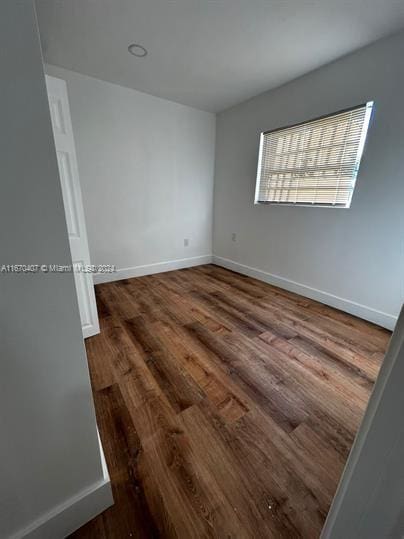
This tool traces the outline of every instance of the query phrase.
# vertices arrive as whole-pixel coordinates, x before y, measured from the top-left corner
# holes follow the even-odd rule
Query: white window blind
[[[354,108],[300,124],[267,132],[261,133],[255,203],[261,203],[349,207],[359,167],[374,102],[369,102]]]

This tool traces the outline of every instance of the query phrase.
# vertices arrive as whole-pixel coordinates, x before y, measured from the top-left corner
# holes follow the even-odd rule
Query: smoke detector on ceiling
[[[128,46],[128,52],[137,57],[145,57],[148,53],[148,51],[142,46],[138,44],[133,43]]]

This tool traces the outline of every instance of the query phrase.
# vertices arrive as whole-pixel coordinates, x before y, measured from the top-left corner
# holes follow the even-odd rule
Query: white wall
[[[0,538],[19,537],[32,530],[32,537],[58,539],[92,516],[95,506],[88,502],[88,496],[103,490],[96,503],[109,500],[110,491],[102,470],[95,418],[74,283],[73,274],[24,274],[0,273]],[[1,194],[0,198],[1,264],[70,264],[71,260],[39,44],[32,3],[28,1],[3,0],[0,7],[0,119]],[[75,513],[67,515],[69,505],[78,502]]]
[[[118,268],[129,268],[185,258],[212,255],[212,212],[215,130],[215,115],[52,66],[46,66],[47,73],[66,80],[71,111],[92,264],[116,264]],[[184,248],[184,238],[189,238],[189,246]]]
[[[392,327],[404,297],[404,258],[403,249],[404,227],[404,117],[402,101],[404,82],[404,32],[370,46],[281,87],[261,95],[219,114],[217,119],[214,212],[214,254],[263,271],[272,275],[257,274],[264,278]],[[260,132],[299,122],[368,101],[374,100],[376,109],[350,210],[253,205]],[[237,242],[232,242],[232,232],[237,233]]]

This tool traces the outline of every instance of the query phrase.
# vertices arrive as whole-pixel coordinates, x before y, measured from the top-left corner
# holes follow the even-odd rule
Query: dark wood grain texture
[[[193,268],[100,285],[96,287],[101,333],[87,340],[86,344],[97,418],[113,489],[115,505],[74,533],[72,538],[270,538],[318,538],[388,344],[390,333],[379,327],[311,300],[213,265]]]

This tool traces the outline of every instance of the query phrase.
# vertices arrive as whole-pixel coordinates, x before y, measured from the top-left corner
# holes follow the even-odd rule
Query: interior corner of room
[[[404,346],[404,266],[403,173],[404,115],[400,107],[404,76],[404,9],[391,0],[381,9],[375,0],[365,21],[360,0],[353,0],[349,10],[330,0],[319,6],[288,0],[281,5],[275,2],[189,4],[83,0],[67,2],[6,0],[0,8],[1,90],[2,245],[0,263],[2,345],[0,407],[0,459],[0,537],[11,539],[161,537],[236,537],[398,539],[403,536],[403,433],[399,425],[404,398],[401,389]],[[335,14],[328,36],[316,31],[330,16]]]
[[[401,205],[397,192],[402,186],[393,154],[398,156],[401,142],[399,124],[393,122],[398,106],[392,95],[399,94],[399,76],[393,59],[400,57],[401,35],[370,46],[294,81],[215,115],[48,64],[44,66],[47,74],[66,81],[70,105],[92,264],[115,264],[117,271],[94,276],[95,283],[205,263],[211,261],[323,302],[393,330],[402,301],[402,253],[399,248],[401,231],[399,224]],[[260,207],[253,204],[259,140],[262,131],[316,117],[371,100],[375,101],[374,115],[366,144],[366,151],[349,211],[330,211],[326,208]],[[378,256],[377,245],[383,245],[383,256]]]

